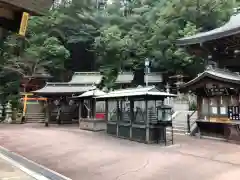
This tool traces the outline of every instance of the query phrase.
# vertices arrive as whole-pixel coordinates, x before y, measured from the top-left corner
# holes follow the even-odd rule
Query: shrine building
[[[92,91],[95,92],[100,85],[104,77],[98,72],[75,72],[69,82],[47,82],[46,85],[36,90],[36,89],[31,92],[35,95],[34,96],[47,98],[49,114],[49,123],[56,123],[59,115],[61,118],[61,123],[71,123],[78,122],[78,119],[83,118],[79,116],[79,107],[78,109],[79,104],[76,99],[73,98]],[[124,88],[133,87],[134,74],[131,72],[120,72],[117,77],[114,83],[120,89]],[[160,86],[163,80],[161,73],[157,72],[149,73],[147,79],[146,74],[143,78],[145,83],[146,79],[147,81],[150,86]],[[87,99],[82,103],[84,104],[82,112],[89,111],[92,109],[92,104]],[[95,107],[98,109],[103,109],[105,108],[99,107]],[[84,117],[86,113],[82,113]],[[62,109],[60,114],[59,109]],[[28,112],[29,109],[25,111]],[[106,112],[104,111],[99,113]]]
[[[207,136],[222,138],[226,140],[240,141],[240,132],[239,128],[240,120],[240,74],[239,76],[240,68],[240,22],[240,14],[234,14],[225,25],[207,32],[202,32],[192,36],[179,39],[176,43],[178,45],[185,48],[188,52],[204,59],[205,66],[205,70],[193,79],[181,86],[181,92],[191,92],[197,95],[197,105],[198,117],[196,121],[188,120],[188,125],[189,133],[195,134],[197,132],[200,137]]]

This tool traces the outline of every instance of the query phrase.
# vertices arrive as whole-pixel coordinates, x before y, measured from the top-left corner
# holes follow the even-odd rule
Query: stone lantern
[[[6,115],[5,120],[5,122],[10,124],[11,122],[12,124],[12,106],[10,102],[9,101],[6,105],[5,110]]]

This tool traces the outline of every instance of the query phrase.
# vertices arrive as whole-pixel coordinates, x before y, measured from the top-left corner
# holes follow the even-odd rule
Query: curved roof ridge
[[[228,69],[214,68],[210,69],[208,69],[205,71],[209,72],[213,71],[211,72],[223,73],[234,76],[239,76],[240,77],[240,75],[237,73],[239,72],[233,72]]]
[[[182,88],[184,88],[190,86],[206,77],[213,78],[211,79],[219,80],[224,82],[228,82],[228,81],[233,83],[240,84],[240,75],[238,73],[229,71],[230,70],[215,68],[210,68],[201,73],[196,77],[188,82],[183,84],[181,87]]]
[[[233,14],[230,18],[228,22],[227,22],[223,25],[217,28],[213,29],[209,31],[201,32],[191,36],[181,38],[176,41],[176,44],[179,45],[192,45],[194,44],[203,43],[207,41],[218,39],[224,37],[234,35],[240,33],[240,13],[236,13],[238,14]]]

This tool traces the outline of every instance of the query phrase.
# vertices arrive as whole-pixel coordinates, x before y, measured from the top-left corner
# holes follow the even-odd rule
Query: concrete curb
[[[31,160],[27,159],[27,158],[9,150],[1,146],[0,147],[0,153],[1,157],[20,169],[24,172],[38,180],[73,180],[69,178],[44,166],[37,163]],[[19,161],[16,160],[18,159]]]
[[[0,153],[0,158],[1,158],[6,161],[10,163],[12,165],[16,167],[25,173],[37,180],[49,180],[49,179],[41,175],[26,168],[20,164],[13,160]]]

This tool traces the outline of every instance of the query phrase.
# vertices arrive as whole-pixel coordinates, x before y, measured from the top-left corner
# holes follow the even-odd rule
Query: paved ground
[[[22,171],[18,168],[14,166],[10,163],[4,159],[0,156],[0,180],[35,180],[35,179],[24,172]]]
[[[161,179],[168,180],[225,180],[229,179],[234,180],[238,180],[240,175],[240,146],[238,145],[216,141],[206,140],[201,140],[183,136],[176,137],[175,141],[175,145],[167,148],[156,145],[147,145],[119,139],[108,136],[103,133],[95,133],[68,127],[62,128],[52,127],[46,128],[41,125],[31,125],[0,125],[0,145],[26,157],[66,176],[75,180],[127,180],[131,179],[140,180],[157,180]]]

